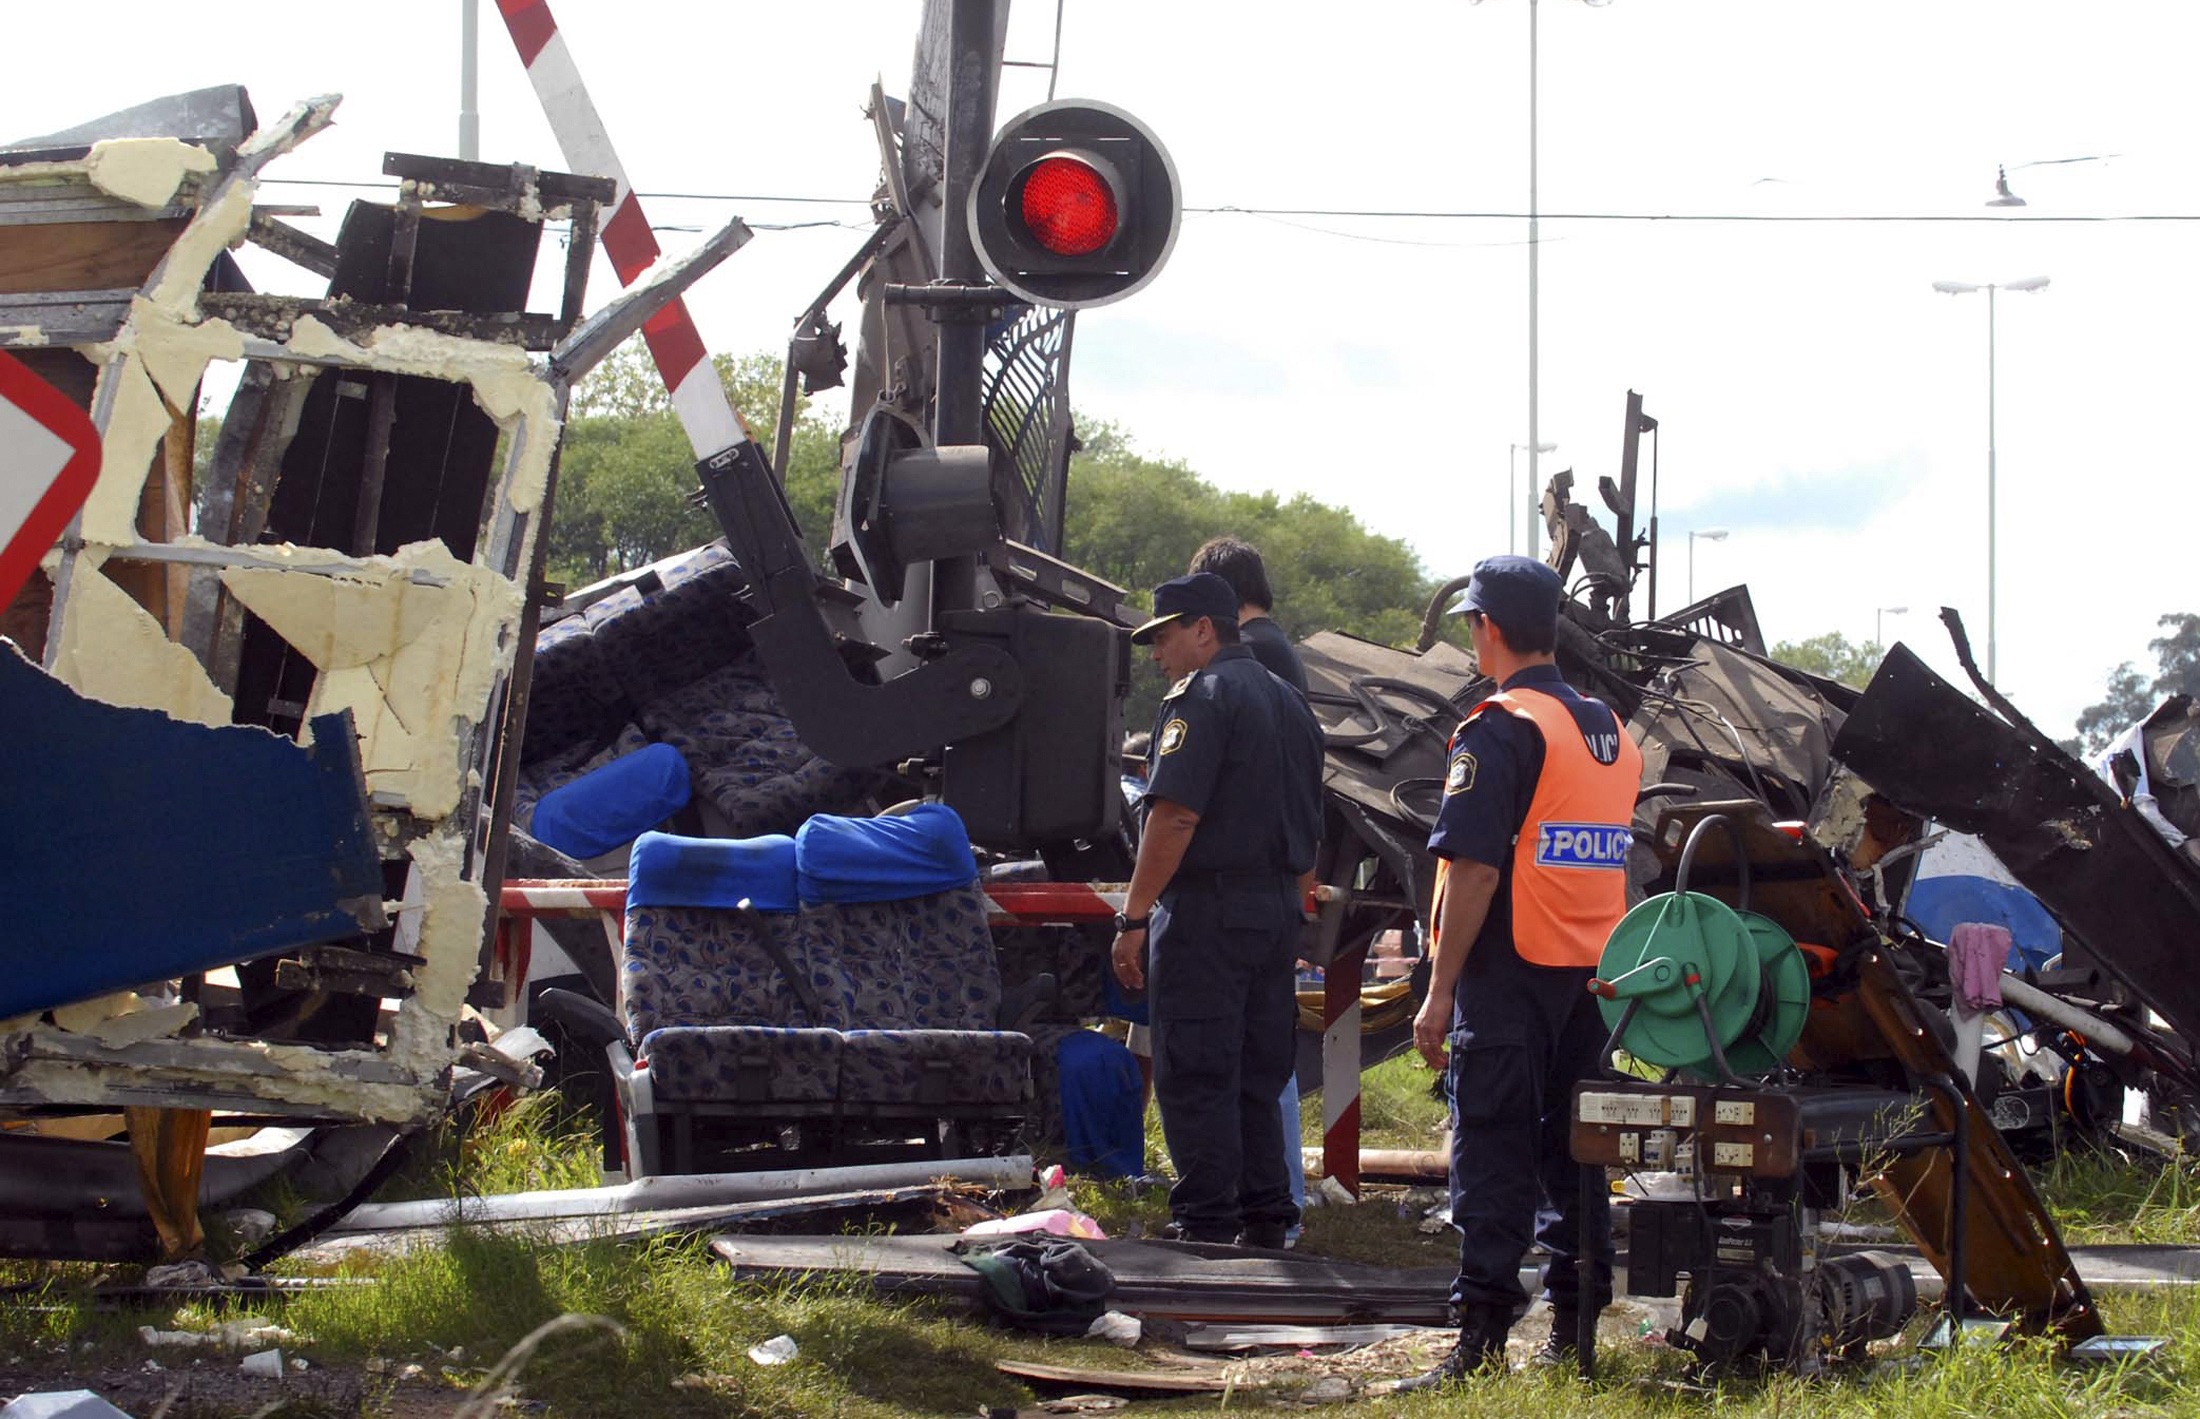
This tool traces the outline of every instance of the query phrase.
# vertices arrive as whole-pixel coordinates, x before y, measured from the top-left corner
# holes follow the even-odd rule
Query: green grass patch
[[[2058,1152],[2048,1166],[2033,1173],[2042,1198],[2070,1244],[2143,1243],[2169,1245],[2200,1245],[2200,1160],[2178,1159],[2164,1162],[2142,1154],[2130,1157],[2110,1150],[2082,1148]]]
[[[641,1400],[656,1415],[970,1414],[981,1404],[1013,1404],[1022,1391],[991,1368],[1002,1349],[998,1336],[949,1311],[879,1301],[859,1279],[818,1278],[785,1287],[733,1282],[700,1239],[628,1245],[601,1243],[557,1247],[518,1236],[453,1230],[441,1246],[349,1264],[345,1274],[375,1278],[374,1287],[306,1292],[278,1308],[279,1319],[312,1339],[312,1353],[325,1360],[412,1359],[460,1384],[475,1384],[514,1344],[542,1323],[563,1314],[606,1317],[620,1330],[567,1331],[542,1345],[517,1376],[516,1390],[563,1416],[632,1415]],[[747,1359],[748,1348],[782,1333],[793,1336],[801,1353],[789,1364],[767,1368]]]
[[[399,1201],[594,1187],[601,1184],[601,1138],[594,1117],[552,1090],[519,1097],[490,1112],[479,1106],[443,1118],[416,1144],[410,1160],[376,1194],[375,1201]]]
[[[1361,1135],[1362,1147],[1415,1150],[1441,1148],[1448,1120],[1447,1105],[1436,1088],[1441,1076],[1428,1069],[1417,1055],[1408,1052],[1368,1069],[1361,1076]],[[1322,1099],[1312,1094],[1301,1102],[1301,1133],[1307,1147],[1319,1147],[1322,1141]]]

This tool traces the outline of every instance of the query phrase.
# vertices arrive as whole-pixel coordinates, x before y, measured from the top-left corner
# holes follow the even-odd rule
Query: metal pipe
[[[855,1166],[647,1177],[619,1186],[373,1204],[355,1209],[331,1230],[347,1233],[482,1223],[587,1218],[925,1185],[942,1178],[1003,1190],[1031,1186],[1033,1162],[1028,1154],[1001,1158],[916,1161]]]
[[[2084,1036],[2088,1044],[2120,1056],[2129,1056],[2140,1047],[2125,1031],[2103,1018],[2039,989],[2015,975],[2005,973],[1999,982],[2005,1003],[2070,1029]]]

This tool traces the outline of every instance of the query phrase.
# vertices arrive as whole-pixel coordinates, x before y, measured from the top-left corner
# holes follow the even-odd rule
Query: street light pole
[[[1528,273],[1528,350],[1529,516],[1527,534],[1527,555],[1532,559],[1538,557],[1538,533],[1534,511],[1540,487],[1539,468],[1539,217],[1538,194],[1538,0],[1528,0],[1529,20],[1528,67],[1529,88]]]
[[[1520,493],[1517,477],[1517,453],[1524,448],[1530,448],[1532,461],[1534,453],[1548,453],[1556,450],[1556,443],[1536,443],[1528,444],[1513,443],[1509,445],[1508,470],[1508,553],[1517,551],[1517,536],[1522,526],[1515,503]],[[1531,460],[1531,485],[1528,490],[1528,504],[1526,516],[1530,529],[1531,543],[1534,537],[1533,528],[1537,519],[1537,507],[1532,483],[1533,464]]]
[[[1528,0],[1528,324],[1528,450],[1530,455],[1528,471],[1531,505],[1535,502],[1540,484],[1539,453],[1551,450],[1540,441],[1539,402],[1539,264],[1538,121],[1539,117],[1538,0]],[[1527,554],[1532,557],[1539,556],[1539,541],[1531,510]],[[1582,0],[1592,8],[1608,4],[1611,0]]]
[[[1883,615],[1890,613],[1898,615],[1906,614],[1908,608],[1904,606],[1875,607],[1875,633],[1874,644],[1883,651],[1885,646],[1883,631]]]
[[[1985,291],[1989,313],[1988,330],[1987,567],[1987,609],[1986,678],[1990,683],[1996,680],[1997,654],[1998,538],[1997,363],[1997,293],[2004,289],[2016,292],[2038,291],[2048,286],[2051,278],[2040,276],[2000,283],[1933,282],[1934,289],[1942,294],[1959,295]]]

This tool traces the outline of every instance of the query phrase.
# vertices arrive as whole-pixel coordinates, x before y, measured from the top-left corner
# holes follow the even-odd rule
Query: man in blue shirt
[[[1278,1096],[1294,1064],[1295,1000],[1293,970],[1302,923],[1299,877],[1312,868],[1320,824],[1321,730],[1302,698],[1258,664],[1237,638],[1236,596],[1221,578],[1204,572],[1164,583],[1155,593],[1155,616],[1132,635],[1176,681],[1157,713],[1139,851],[1112,954],[1117,978],[1130,989],[1150,988],[1155,1080],[1165,1139],[1178,1176],[1170,1198],[1176,1234],[1186,1240],[1279,1247],[1297,1215],[1284,1173]]]

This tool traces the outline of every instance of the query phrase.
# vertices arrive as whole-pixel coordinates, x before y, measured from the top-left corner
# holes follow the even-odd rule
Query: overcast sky
[[[1985,637],[1986,308],[1983,296],[1936,295],[1932,281],[2052,277],[2048,290],[2000,297],[2001,681],[2022,707],[2060,734],[2120,659],[2141,661],[2160,613],[2200,609],[2189,542],[2200,511],[2191,433],[2198,222],[2021,220],[2200,214],[2200,90],[2191,79],[2200,8],[2175,0],[2052,4],[2007,0],[1542,0],[1541,15],[1542,435],[1586,485],[1617,468],[1625,392],[1637,388],[1661,424],[1662,605],[1686,596],[1688,529],[1729,531],[1696,547],[1696,590],[1748,581],[1769,637],[1872,636],[1875,607],[1908,606],[1886,629],[1953,671],[1934,609],[1950,603]],[[1508,447],[1527,435],[1525,223],[1516,216],[1428,219],[1223,214],[1189,215],[1168,270],[1138,296],[1080,318],[1075,403],[1227,488],[1310,492],[1411,543],[1436,576],[1508,547]],[[1105,98],[1146,118],[1172,150],[1190,205],[1518,214],[1527,207],[1527,0],[1393,0],[1382,6],[1203,0],[1065,0],[1059,96]],[[873,77],[903,93],[921,0],[555,0],[554,11],[640,192],[743,195],[741,201],[647,198],[653,223],[709,229],[738,211],[759,235],[690,298],[713,350],[778,349],[793,318],[860,240],[878,163],[861,106]],[[460,0],[388,0],[366,9],[286,0],[11,5],[0,134],[45,132],[164,92],[241,81],[267,120],[306,95],[343,93],[337,125],[269,173],[319,183],[377,182],[383,150],[456,153]],[[562,160],[490,0],[482,0],[481,157],[558,168]],[[1642,221],[1621,216],[1985,218],[1997,161],[2028,204],[2010,221]],[[1056,7],[1026,0],[1011,13],[1010,57],[1046,59]],[[264,200],[318,204],[327,234],[359,188],[270,185]],[[1044,98],[1044,72],[1008,71],[1002,116]],[[311,279],[262,257],[247,268],[266,288],[311,292]],[[2100,153],[2108,163],[2016,165]]]

